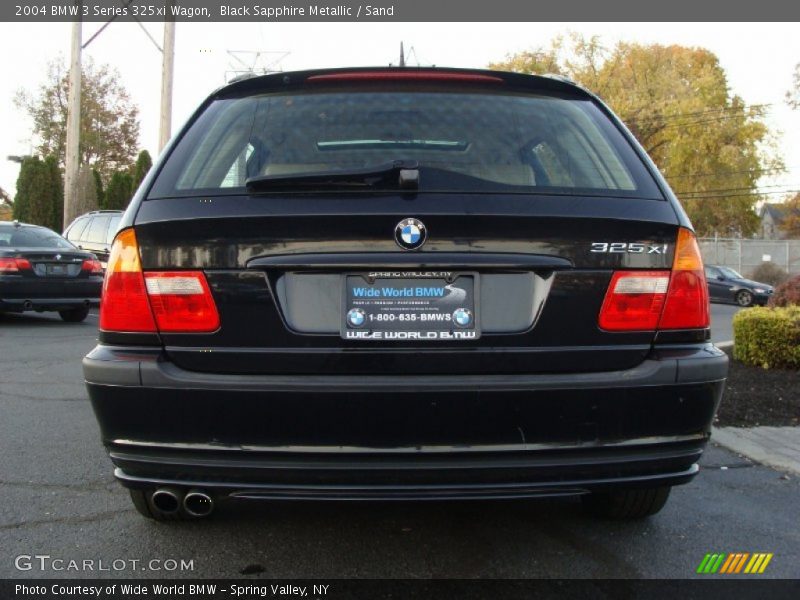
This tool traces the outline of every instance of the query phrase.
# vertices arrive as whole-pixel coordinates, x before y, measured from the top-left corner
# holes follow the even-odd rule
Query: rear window
[[[277,94],[215,101],[193,125],[174,150],[151,190],[150,197],[184,196],[199,193],[243,193],[247,178],[370,168],[398,160],[419,162],[421,191],[475,191],[525,193],[559,193],[663,198],[656,185],[629,143],[591,100],[538,95],[435,91],[366,91]]]
[[[112,244],[115,236],[119,228],[119,224],[121,220],[121,216],[112,216],[110,220],[109,226],[107,231],[106,240],[106,244],[111,245]]]
[[[105,243],[107,238],[107,233],[110,217],[106,216],[93,217],[93,218],[83,237],[83,240],[90,243]]]
[[[69,228],[65,234],[66,238],[71,241],[80,240],[80,237],[86,226],[89,220],[89,217],[81,217],[74,222]]]
[[[36,227],[17,227],[9,226],[7,227],[0,227],[0,247],[11,247],[16,249],[27,248],[42,248],[63,249],[67,250],[75,248],[72,244],[53,231],[44,228]]]

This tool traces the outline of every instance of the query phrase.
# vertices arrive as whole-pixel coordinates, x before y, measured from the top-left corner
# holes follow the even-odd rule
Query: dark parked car
[[[80,249],[84,249],[96,254],[105,269],[111,245],[119,226],[123,211],[115,210],[100,210],[87,213],[77,218],[65,229],[63,236],[74,244]]]
[[[764,305],[768,302],[774,291],[773,286],[765,283],[760,283],[747,279],[730,267],[706,265],[705,271],[711,302],[718,302],[735,303],[743,307],[750,306],[754,304]]]
[[[58,311],[63,321],[78,322],[85,320],[90,307],[99,305],[103,277],[102,266],[92,253],[80,250],[56,233],[47,228],[15,222],[0,222],[0,312],[49,311]]]
[[[592,511],[614,517],[644,517],[661,509],[672,487],[694,478],[727,373],[727,356],[710,344],[708,294],[699,250],[689,221],[667,184],[630,133],[601,101],[581,87],[553,78],[486,71],[394,68],[280,73],[232,83],[204,101],[141,186],[122,220],[106,271],[98,346],[83,360],[87,388],[116,472],[141,514],[158,520],[207,515],[221,499],[390,500],[505,498],[580,495]]]

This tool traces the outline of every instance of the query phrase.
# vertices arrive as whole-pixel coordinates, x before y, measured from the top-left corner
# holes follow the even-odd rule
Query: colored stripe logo
[[[699,565],[696,571],[699,574],[737,574],[741,573],[750,574],[763,574],[772,558],[774,553],[707,553]]]

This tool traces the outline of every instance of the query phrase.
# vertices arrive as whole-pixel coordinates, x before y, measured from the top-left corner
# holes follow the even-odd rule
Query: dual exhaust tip
[[[208,516],[214,511],[214,502],[211,496],[202,490],[192,489],[184,495],[182,492],[171,488],[158,488],[152,495],[152,504],[155,509],[165,515],[176,515],[182,507],[186,514],[199,518]]]

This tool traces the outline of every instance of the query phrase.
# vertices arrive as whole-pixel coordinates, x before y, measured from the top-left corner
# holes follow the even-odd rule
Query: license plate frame
[[[65,276],[69,275],[69,269],[68,265],[64,264],[45,264],[45,276]]]
[[[480,276],[475,272],[419,271],[378,271],[341,274],[342,306],[340,322],[340,335],[342,339],[360,341],[423,341],[467,341],[479,339],[481,335],[479,298]],[[351,317],[351,312],[360,309],[363,320],[360,325],[353,324],[360,319],[358,315]]]

